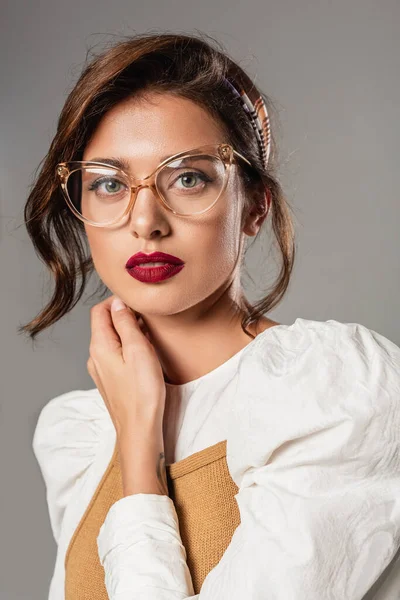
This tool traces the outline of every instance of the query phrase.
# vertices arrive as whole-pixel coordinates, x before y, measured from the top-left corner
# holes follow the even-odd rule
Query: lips
[[[184,261],[175,256],[166,253],[160,252],[154,252],[150,254],[146,254],[142,252],[138,252],[129,258],[126,264],[126,268],[129,269],[145,263],[154,262],[163,262],[175,265],[183,265]]]

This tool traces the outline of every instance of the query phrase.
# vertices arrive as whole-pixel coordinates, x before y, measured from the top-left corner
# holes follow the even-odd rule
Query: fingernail
[[[126,308],[126,306],[124,302],[118,297],[114,297],[111,306],[112,310],[117,311]]]

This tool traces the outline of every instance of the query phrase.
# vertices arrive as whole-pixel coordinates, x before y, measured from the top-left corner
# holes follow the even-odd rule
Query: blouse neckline
[[[187,392],[191,391],[198,387],[202,383],[206,382],[216,376],[219,376],[226,370],[234,367],[237,361],[247,352],[253,349],[271,335],[275,335],[276,331],[284,330],[296,324],[297,320],[291,325],[284,324],[274,325],[261,332],[244,347],[220,365],[210,371],[199,377],[182,384],[173,384],[165,381],[166,390],[173,393],[174,391]]]

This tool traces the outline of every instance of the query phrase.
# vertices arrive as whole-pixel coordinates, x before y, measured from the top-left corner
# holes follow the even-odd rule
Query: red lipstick
[[[183,269],[184,265],[184,261],[172,255],[161,252],[154,252],[150,254],[145,254],[142,252],[138,252],[129,258],[125,266],[129,274],[136,279],[142,282],[154,283],[171,277]],[[151,262],[161,262],[165,264],[157,266],[144,265]]]

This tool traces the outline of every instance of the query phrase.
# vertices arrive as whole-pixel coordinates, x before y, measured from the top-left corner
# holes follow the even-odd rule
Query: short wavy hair
[[[224,83],[224,78],[235,81],[235,75],[250,77],[228,54],[216,40],[203,33],[192,35],[168,33],[146,33],[128,36],[109,44],[89,61],[88,57],[78,80],[69,94],[58,119],[57,130],[47,153],[37,168],[34,182],[24,208],[24,222],[37,254],[47,267],[54,281],[54,291],[51,299],[39,314],[28,323],[17,328],[19,333],[25,332],[34,340],[36,335],[56,322],[73,309],[82,296],[89,277],[95,270],[88,245],[83,223],[72,214],[63,197],[56,178],[56,165],[62,161],[82,160],[84,150],[101,119],[109,110],[123,100],[150,92],[171,93],[198,103],[217,119],[225,133],[225,140],[248,159],[253,167],[240,166],[239,173],[245,192],[262,183],[271,194],[270,221],[277,242],[279,270],[265,297],[253,304],[242,298],[244,313],[241,325],[247,335],[246,327],[278,304],[288,288],[295,257],[294,229],[290,208],[277,177],[277,153],[276,140],[277,112],[271,99],[254,86],[266,105],[270,119],[270,154],[268,164],[263,164],[256,136],[248,116]],[[265,214],[265,197],[245,193],[245,208],[254,208],[254,202],[261,202],[255,209]],[[101,281],[94,293],[103,299],[109,290]]]

